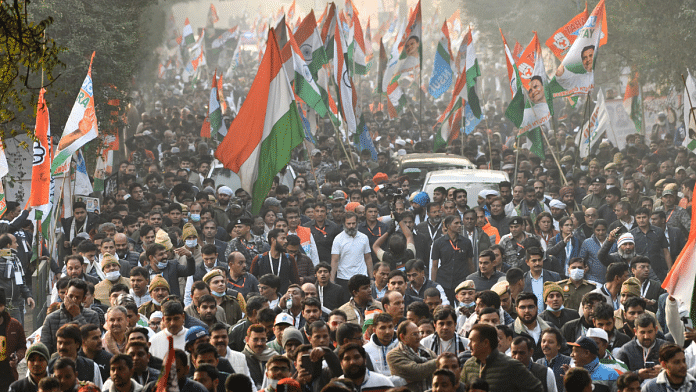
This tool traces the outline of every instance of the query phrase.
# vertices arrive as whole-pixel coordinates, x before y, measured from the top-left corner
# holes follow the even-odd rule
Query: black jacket
[[[107,380],[110,376],[110,360],[113,356],[112,354],[103,349],[102,349],[93,360],[99,368],[101,375],[103,381]],[[78,352],[78,356],[87,358],[81,348]]]
[[[299,284],[300,282],[297,266],[294,257],[286,253],[281,254],[278,269],[274,274],[271,262],[270,252],[266,252],[261,255],[256,256],[252,262],[249,272],[258,279],[267,274],[273,274],[279,277],[281,284],[279,292],[284,293],[286,292],[290,284]]]
[[[561,327],[561,333],[566,341],[567,342],[575,342],[578,337],[586,335],[585,334],[586,329],[594,327],[593,325],[586,323],[584,318],[580,317],[567,323]]]
[[[426,276],[429,272],[429,268],[427,268],[430,262],[432,243],[442,235],[442,223],[436,226],[435,231],[431,228],[427,220],[421,223],[416,226],[416,232],[414,239],[416,250],[416,258],[421,260],[425,263],[427,271],[426,272]]]
[[[8,392],[38,392],[38,382],[33,382],[35,381],[29,376],[25,378],[21,378],[18,380],[13,382],[9,387]]]
[[[323,300],[323,306],[328,309],[333,310],[338,308],[350,300],[350,296],[348,292],[341,286],[332,282],[328,282],[328,283],[323,289],[323,297],[321,294],[320,296]],[[318,294],[322,289],[317,283],[316,287],[317,289]]]
[[[560,330],[564,324],[570,321],[578,319],[580,317],[578,312],[575,310],[566,308],[562,309],[559,317],[556,317],[548,308],[538,315],[541,318],[551,325],[555,326],[556,328]]]

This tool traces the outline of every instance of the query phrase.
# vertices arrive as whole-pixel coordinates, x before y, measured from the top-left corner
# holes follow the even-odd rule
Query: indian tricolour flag
[[[97,120],[95,111],[94,96],[91,74],[92,64],[95,54],[93,51],[87,75],[82,85],[66,124],[51,165],[51,171],[53,175],[67,170],[72,156],[77,150],[98,136]]]
[[[349,74],[345,59],[347,47],[343,33],[337,24],[335,27],[334,39],[333,74],[337,88],[338,102],[340,106],[341,113],[346,123],[346,129],[348,138],[356,132],[357,124],[355,114],[355,109],[357,105],[357,94],[352,79]]]
[[[215,139],[218,133],[225,133],[224,124],[222,120],[222,112],[221,105],[219,100],[217,76],[215,71],[213,78],[209,100],[209,112],[202,126],[201,136]]]
[[[694,291],[696,279],[696,219],[692,219],[689,236],[686,244],[676,259],[662,285],[665,290],[678,301],[680,313],[683,311],[687,313],[693,322],[696,324],[696,308],[695,304],[696,296]],[[696,203],[692,203],[692,217],[696,212]]]
[[[193,44],[195,41],[192,28],[188,18],[186,18],[184,26],[183,31],[184,44],[187,45]]]
[[[237,173],[240,178],[242,188],[253,195],[252,211],[257,214],[272,185],[274,176],[286,166],[290,159],[292,150],[304,140],[301,121],[288,78],[284,71],[274,30],[270,29],[268,36],[267,47],[254,80],[244,103],[222,142],[216,151],[215,156],[227,168]]]
[[[477,60],[477,56],[473,39],[472,28],[470,28],[462,41],[466,43],[466,68],[468,97],[468,102],[475,117],[481,118],[481,112],[479,100],[476,91],[476,78],[481,76],[480,68]]]
[[[321,92],[314,79],[310,70],[303,57],[299,47],[294,38],[293,34],[289,34],[289,44],[292,50],[292,61],[294,72],[294,88],[295,92],[300,98],[303,101],[317,112],[322,118],[327,114],[327,108],[322,98]]]
[[[352,14],[352,21],[353,39],[348,48],[348,56],[346,60],[348,61],[348,67],[354,74],[363,75],[367,74],[366,48],[366,44],[364,40],[363,32],[357,12],[353,11]]]

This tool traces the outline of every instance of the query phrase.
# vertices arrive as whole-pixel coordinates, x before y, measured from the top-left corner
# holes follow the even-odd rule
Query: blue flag
[[[477,125],[482,121],[483,117],[477,118],[472,111],[470,107],[468,101],[465,108],[465,117],[464,121],[465,123],[465,132],[467,135],[471,134]]]
[[[449,35],[446,22],[443,25],[439,43],[438,44],[434,59],[432,76],[429,82],[428,91],[434,98],[440,97],[451,86],[453,79],[453,71],[451,65],[451,55]]]
[[[357,130],[355,137],[355,143],[359,151],[361,152],[366,149],[370,151],[372,160],[377,162],[377,152],[375,148],[368,129],[364,120],[363,114],[361,115]]]
[[[317,144],[311,132],[309,120],[304,116],[303,110],[302,110],[298,108],[298,112],[299,112],[303,127],[305,138],[307,141],[313,144]]]

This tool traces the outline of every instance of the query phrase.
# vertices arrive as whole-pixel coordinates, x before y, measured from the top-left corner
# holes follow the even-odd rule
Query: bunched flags
[[[462,118],[462,110],[466,102],[466,96],[467,92],[466,85],[466,73],[462,72],[458,77],[454,88],[452,97],[447,108],[439,118],[435,127],[436,131],[434,140],[433,151],[435,152],[442,148],[447,146],[450,142],[458,137],[461,126]]]
[[[242,188],[253,195],[252,211],[258,212],[272,185],[273,178],[289,162],[292,150],[303,141],[304,136],[300,117],[288,78],[284,71],[274,30],[269,30],[267,47],[254,80],[244,103],[215,154],[216,158],[226,167],[239,175]]]

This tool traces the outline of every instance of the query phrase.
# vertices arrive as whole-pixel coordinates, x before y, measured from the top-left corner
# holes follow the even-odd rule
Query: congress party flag
[[[535,47],[534,58],[534,67],[530,72],[531,78],[529,90],[525,90],[522,84],[519,69],[503,35],[501,31],[506,57],[511,90],[513,97],[505,113],[506,117],[511,120],[518,129],[518,136],[525,135],[533,142],[531,151],[542,158],[544,154],[541,131],[539,127],[549,121],[552,115],[549,102],[553,101],[546,92],[546,75],[542,57],[540,44],[535,31],[532,43]]]
[[[37,113],[35,129],[35,135],[36,139],[33,144],[33,152],[32,179],[31,190],[29,198],[28,207],[33,208],[34,214],[30,219],[41,222],[47,222],[52,208],[52,201],[54,181],[51,174],[52,148],[50,141],[51,134],[50,129],[50,120],[48,108],[44,97],[45,89],[41,89],[37,106]],[[4,160],[4,165],[0,163],[0,177],[7,173],[7,162]],[[3,200],[0,204],[0,210],[3,214],[6,207],[3,191],[1,191]],[[42,230],[45,235],[49,235],[48,230]],[[3,152],[1,161],[6,159]]]
[[[607,32],[605,1],[601,0],[578,33],[578,36],[566,55],[561,64],[555,72],[555,76],[548,85],[554,97],[570,97],[588,94],[594,87],[594,69],[596,61],[596,57],[601,41],[606,40]]]
[[[60,140],[51,165],[51,171],[53,175],[67,170],[72,156],[77,150],[98,136],[98,130],[95,110],[93,86],[91,75],[92,65],[95,54],[93,51],[87,75],[82,85],[68,119],[62,136]]]
[[[86,163],[81,150],[77,150],[75,157],[76,167],[74,183],[74,195],[80,195],[87,196],[91,194],[93,190],[86,167]]]
[[[446,20],[443,24],[441,31],[440,39],[436,50],[432,74],[428,87],[428,91],[434,98],[438,98],[449,88],[452,83],[453,75],[451,64],[452,55],[451,54],[451,47],[449,33]]]
[[[422,65],[422,31],[421,2],[419,1],[410,17],[401,41],[399,45],[401,52],[399,58],[399,65],[398,72],[399,74],[418,71]]]
[[[293,149],[303,141],[304,137],[303,127],[292,89],[282,63],[274,29],[268,32],[267,48],[245,101],[222,142],[215,152],[216,158],[222,162],[224,166],[238,174],[241,181],[241,187],[253,196],[252,212],[258,213],[271,187],[276,174],[288,164]]]
[[[586,2],[584,10],[573,18],[565,25],[560,28],[550,37],[546,40],[545,44],[554,54],[558,59],[562,61],[576,39],[580,30],[586,22],[589,16]]]

